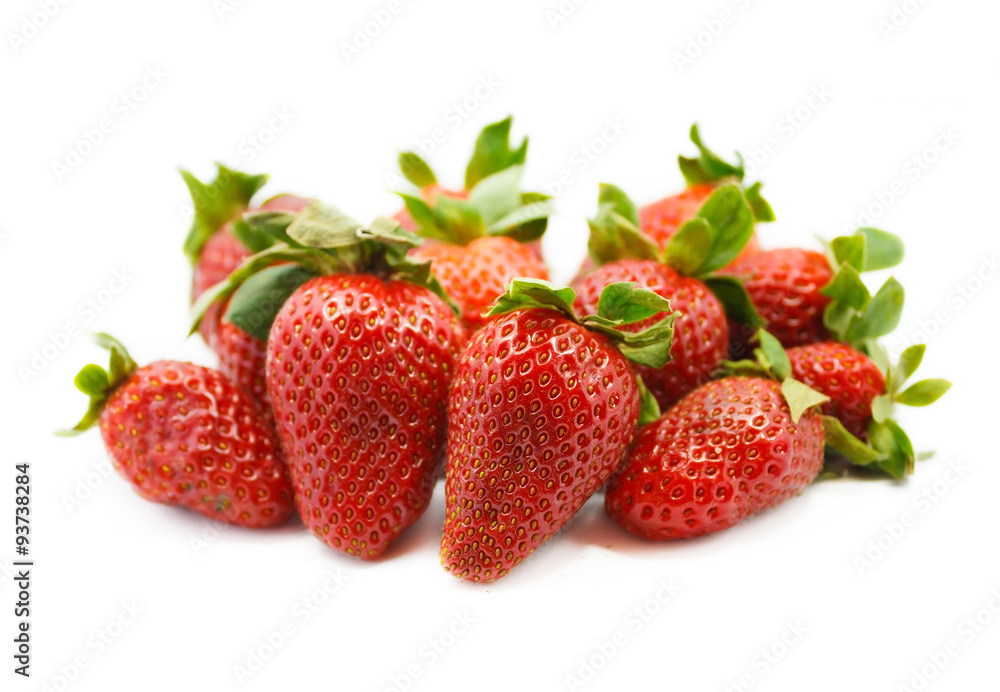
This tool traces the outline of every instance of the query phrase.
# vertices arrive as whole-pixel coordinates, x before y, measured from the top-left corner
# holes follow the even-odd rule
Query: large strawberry
[[[601,185],[598,216],[591,221],[590,254],[599,267],[572,284],[577,293],[576,307],[582,314],[596,311],[604,285],[617,282],[633,282],[666,298],[679,314],[675,329],[670,362],[661,368],[635,367],[662,407],[668,407],[708,380],[729,354],[728,313],[742,321],[752,322],[756,319],[748,297],[738,282],[729,277],[720,277],[714,273],[739,254],[754,231],[754,215],[742,189],[737,184],[727,183],[714,189],[693,218],[686,221],[673,233],[662,248],[636,226],[635,207],[623,191],[612,185]],[[625,329],[642,329],[647,324],[635,324]]]
[[[899,263],[903,255],[902,244],[895,235],[873,228],[860,228],[852,235],[839,237],[826,246],[826,254],[802,248],[790,248],[770,250],[739,261],[723,269],[722,273],[736,277],[742,281],[767,328],[786,348],[830,339],[831,323],[844,319],[852,305],[865,297],[856,287],[861,283],[857,273],[892,267]],[[746,357],[750,350],[749,342],[758,325],[737,322],[732,325],[733,355],[738,358]]]
[[[475,152],[466,171],[465,190],[455,193],[444,192],[427,164],[411,151],[400,155],[400,167],[407,179],[422,191],[421,196],[401,193],[412,228],[429,242],[414,251],[418,259],[433,260],[433,272],[461,309],[463,322],[473,331],[484,323],[482,314],[504,290],[505,283],[515,277],[549,278],[536,244],[546,229],[551,207],[545,194],[519,191],[519,186],[527,145],[527,139],[516,149],[510,149],[509,139],[511,119],[485,127],[477,140]]]
[[[666,197],[637,209],[631,203],[630,214],[616,208],[651,241],[662,250],[666,248],[670,240],[682,225],[698,216],[701,208],[718,186],[730,184],[742,184],[745,174],[741,157],[737,154],[739,161],[736,165],[726,162],[702,143],[696,123],[691,127],[690,138],[699,150],[698,158],[678,157],[678,164],[688,186],[680,193]],[[775,219],[773,211],[761,194],[762,183],[757,182],[744,190],[745,196],[751,207],[755,222],[769,222]],[[760,248],[756,233],[752,232],[736,256],[729,261],[735,261],[760,253]],[[595,267],[595,259],[591,254],[585,260],[578,274],[582,276]]]
[[[97,424],[116,471],[132,484],[138,494],[151,501],[184,506],[213,519],[254,528],[273,526],[285,521],[295,510],[292,488],[275,434],[261,416],[253,399],[218,372],[192,363],[160,360],[139,368],[119,342],[106,335],[97,334],[96,341],[110,350],[110,369],[87,364],[76,377],[76,386],[90,397],[90,407],[81,422],[66,434],[77,434]]]
[[[338,550],[369,560],[381,555],[402,530],[416,521],[427,507],[443,456],[447,391],[464,332],[428,268],[406,254],[420,240],[383,217],[365,228],[333,208],[314,201],[297,215],[254,216],[246,229],[266,247],[269,237],[276,243],[253,256],[195,307],[202,315],[213,300],[230,300],[225,318],[257,338],[267,337],[267,388],[294,483],[296,499],[303,522],[324,542]]]
[[[649,405],[631,371],[628,359],[656,367],[668,360],[672,318],[666,299],[628,283],[607,286],[596,315],[578,319],[573,309],[574,291],[535,280],[515,280],[498,300],[486,325],[470,341],[459,360],[449,399],[445,523],[440,552],[443,566],[457,577],[472,581],[491,581],[503,576],[560,529],[623,462],[640,417],[640,401]],[[669,314],[642,332],[620,331],[618,327],[665,312]]]
[[[632,533],[647,539],[660,540],[694,537],[728,528],[753,513],[778,504],[800,492],[822,470],[824,455],[824,427],[817,411],[791,408],[779,382],[759,377],[730,376],[704,385],[688,395],[651,424],[641,428],[626,466],[611,478],[605,493],[605,508],[608,515]]]

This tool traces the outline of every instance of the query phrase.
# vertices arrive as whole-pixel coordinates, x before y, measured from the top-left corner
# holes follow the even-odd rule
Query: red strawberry
[[[432,261],[432,269],[447,293],[455,298],[461,307],[463,321],[470,331],[478,329],[486,320],[482,315],[503,291],[507,282],[515,277],[549,278],[545,265],[528,247],[510,238],[501,236],[485,236],[476,239],[463,246],[449,243],[431,243],[416,249],[413,253],[416,258]]]
[[[669,299],[672,306],[680,315],[676,324],[670,362],[661,368],[637,368],[639,373],[661,406],[666,408],[709,379],[710,374],[721,366],[729,351],[728,312],[751,323],[757,322],[748,296],[736,280],[716,277],[715,271],[737,256],[754,231],[754,213],[742,189],[737,184],[727,183],[716,188],[701,205],[695,217],[685,222],[662,249],[635,225],[635,206],[623,191],[613,185],[601,184],[598,216],[590,222],[589,253],[601,266],[574,282],[580,312],[595,311],[603,286],[613,282],[629,281]]]
[[[405,251],[420,241],[388,219],[378,219],[367,229],[331,207],[313,201],[281,231],[287,245],[264,250],[228,281],[233,292],[226,318],[258,339],[267,331],[267,389],[295,487],[296,499],[303,522],[327,545],[368,560],[380,556],[403,529],[415,522],[426,509],[442,461],[447,390],[464,334],[451,307],[428,287],[441,288],[428,276],[428,267],[411,259]],[[227,291],[217,297],[226,301]]]
[[[872,415],[872,403],[876,397],[885,393],[885,377],[872,360],[864,354],[845,344],[830,342],[822,342],[788,349],[787,353],[790,360],[793,377],[830,398],[822,407],[822,413],[838,418],[851,434],[863,440],[868,438],[867,427]]]
[[[493,311],[497,314],[471,340],[459,360],[449,399],[445,523],[441,546],[442,565],[455,576],[472,581],[491,581],[501,577],[560,529],[621,464],[631,443],[640,413],[640,392],[623,351],[651,365],[662,364],[668,352],[671,315],[640,335],[618,331],[612,327],[628,320],[645,319],[670,308],[664,299],[628,284],[611,285],[599,317],[577,320],[572,309],[573,292],[540,281],[514,280]],[[587,326],[599,327],[603,333],[592,332]],[[606,311],[611,305],[622,314]]]
[[[728,528],[753,513],[778,504],[796,494],[815,478],[823,466],[824,428],[817,412],[809,409],[796,421],[777,381],[762,378],[727,377],[696,389],[654,422],[641,429],[626,466],[610,479],[605,496],[605,508],[609,516],[634,534],[647,539],[659,540],[694,537]]]
[[[117,472],[130,482],[141,496],[151,501],[188,507],[210,518],[252,528],[268,527],[283,523],[294,511],[292,488],[274,432],[261,416],[252,399],[217,371],[189,363],[161,360],[139,368],[119,343],[107,335],[96,335],[99,343],[111,350],[110,373],[97,365],[85,366],[75,380],[78,388],[92,398],[87,415],[69,434],[79,433],[97,424]]]
[[[742,281],[757,311],[766,322],[768,330],[785,346],[795,346],[829,339],[829,332],[823,322],[823,312],[831,299],[820,292],[832,280],[834,272],[824,254],[796,247],[767,251],[734,263],[721,272],[736,277]],[[757,328],[741,329],[736,325],[733,337],[743,350],[733,350],[740,357],[749,351],[749,338]]]
[[[249,394],[261,408],[267,421],[273,424],[274,422],[266,386],[266,340],[256,338],[226,319],[220,319],[217,326],[217,333],[214,349],[219,358],[219,369],[223,374]]]
[[[546,194],[521,192],[518,188],[527,146],[526,138],[516,150],[511,150],[509,141],[511,118],[487,126],[478,137],[475,151],[466,171],[465,186],[462,191],[448,191],[441,188],[429,166],[416,154],[407,151],[399,156],[402,174],[422,192],[420,196],[400,193],[407,207],[395,216],[396,220],[430,241],[413,253],[420,258],[433,260],[433,271],[460,308],[464,324],[473,331],[483,324],[482,312],[502,293],[507,282],[516,277],[548,278],[538,241],[546,229],[550,208]]]
[[[674,337],[671,349],[671,361],[659,369],[637,364],[633,366],[662,407],[667,407],[707,380],[728,355],[729,343],[726,315],[722,304],[704,283],[696,279],[682,276],[669,266],[655,261],[626,259],[603,265],[587,276],[574,282],[573,287],[577,292],[575,307],[580,314],[590,314],[597,311],[601,293],[608,284],[619,282],[632,282],[669,300],[671,307],[679,313],[674,329]],[[637,331],[655,322],[662,315],[628,326],[629,331]]]

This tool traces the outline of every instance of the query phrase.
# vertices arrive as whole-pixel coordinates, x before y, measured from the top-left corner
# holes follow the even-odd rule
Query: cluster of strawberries
[[[938,399],[951,385],[935,378],[903,387],[921,361],[924,346],[910,347],[894,364],[877,340],[898,324],[904,291],[892,277],[872,295],[859,274],[898,265],[904,250],[897,236],[869,227],[824,244],[825,253],[798,248],[761,250],[755,226],[775,219],[758,183],[745,187],[743,165],[727,163],[703,145],[696,126],[690,131],[698,156],[678,158],[687,189],[639,209],[618,186],[601,185],[597,215],[590,221],[589,257],[570,288],[550,284],[539,243],[552,209],[548,196],[519,189],[528,140],[512,149],[509,118],[481,132],[461,191],[444,190],[427,164],[412,152],[400,155],[401,171],[417,190],[401,194],[406,209],[364,225],[320,201],[281,194],[251,208],[251,200],[267,179],[219,167],[218,179],[207,185],[183,173],[198,211],[184,248],[193,265],[193,323],[219,358],[219,371],[184,362],[160,361],[139,368],[117,340],[96,335],[110,353],[110,367],[85,366],[75,381],[92,402],[76,433],[97,424],[117,470],[148,500],[189,507],[209,517],[248,527],[274,527],[295,513],[327,546],[366,559],[376,558],[425,511],[444,465],[446,513],[440,553],[444,568],[463,580],[490,581],[503,576],[561,528],[593,494],[603,489],[607,515],[636,535],[659,541],[716,532],[800,492],[829,463],[900,477],[911,472],[917,455],[892,414],[894,403],[921,407]]]

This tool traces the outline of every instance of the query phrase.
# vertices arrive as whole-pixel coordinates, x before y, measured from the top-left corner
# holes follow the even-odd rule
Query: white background
[[[235,669],[277,629],[292,632],[242,689],[384,690],[409,684],[413,690],[571,689],[567,675],[588,677],[583,689],[736,690],[741,678],[761,690],[896,690],[954,640],[928,690],[997,690],[1000,601],[990,595],[1000,588],[995,356],[998,283],[976,274],[997,256],[996,185],[1000,6],[986,0],[906,1],[907,20],[890,32],[891,0],[668,3],[589,0],[554,26],[547,14],[558,2],[412,0],[349,62],[342,48],[389,0],[355,3],[247,0],[221,15],[212,0],[68,2],[32,34],[41,2],[6,0],[0,13],[0,141],[0,275],[4,298],[2,383],[5,469],[0,480],[0,555],[13,558],[13,464],[30,460],[33,474],[33,678],[26,682],[11,673],[14,588],[8,573],[0,571],[0,689],[239,689]],[[366,564],[333,552],[294,523],[278,531],[217,530],[199,515],[143,502],[118,477],[101,478],[105,456],[97,432],[67,442],[50,434],[80,417],[85,403],[70,382],[80,365],[105,356],[82,337],[60,337],[70,323],[119,335],[142,362],[168,356],[213,362],[198,339],[185,340],[189,268],[180,251],[190,212],[177,166],[210,177],[213,159],[274,175],[266,190],[319,196],[364,220],[397,209],[390,179],[396,152],[442,128],[445,139],[428,157],[446,184],[457,186],[478,128],[514,112],[516,135],[532,135],[526,182],[536,188],[571,173],[545,246],[556,279],[567,280],[584,253],[585,216],[594,212],[598,181],[615,181],[643,203],[682,189],[674,157],[694,151],[685,138],[693,120],[720,154],[775,145],[757,170],[780,221],[761,230],[764,245],[809,244],[853,226],[860,208],[879,203],[871,222],[903,235],[910,254],[895,274],[909,290],[904,318],[890,345],[897,354],[911,340],[929,343],[921,375],[950,377],[957,385],[935,408],[902,413],[918,448],[938,450],[907,482],[843,480],[816,483],[801,496],[726,533],[688,542],[655,545],[634,539],[605,518],[598,498],[565,531],[501,582],[484,587],[461,583],[441,570],[436,553],[444,510],[441,486],[428,513],[379,562]],[[68,174],[54,169],[106,117],[112,130]],[[623,642],[593,677],[581,666],[617,634]],[[132,110],[119,99],[158,69],[164,75]],[[85,302],[102,297],[115,272],[126,272],[128,285],[91,314]],[[132,600],[142,611],[130,625],[108,627]],[[594,145],[609,118],[625,125],[614,141]],[[264,133],[278,108],[292,121],[272,138]],[[966,637],[960,623],[983,609],[983,630]],[[304,622],[301,602],[318,591],[324,603]],[[24,374],[35,353],[53,340],[38,374]],[[882,535],[908,512],[915,520],[898,538]],[[859,566],[872,540],[887,548],[871,565]],[[676,56],[701,39],[700,56],[679,67]],[[322,590],[329,571],[346,581],[329,598]],[[665,605],[655,603],[660,581],[677,587]],[[459,616],[475,619],[457,638],[447,633]],[[790,624],[807,630],[788,646],[780,642]],[[249,137],[272,140],[250,158]],[[492,93],[474,92],[481,79],[498,83]],[[103,648],[95,637],[103,630],[119,635]],[[644,621],[629,613],[644,606],[654,613]],[[927,150],[925,171],[910,161]],[[590,162],[580,147],[603,151]],[[449,645],[431,656],[431,640]]]

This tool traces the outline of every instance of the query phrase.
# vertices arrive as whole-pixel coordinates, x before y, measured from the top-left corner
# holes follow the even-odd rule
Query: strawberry
[[[693,537],[726,529],[752,514],[778,504],[798,493],[816,477],[823,465],[824,426],[816,410],[796,411],[789,406],[781,384],[769,378],[730,376],[704,385],[686,396],[655,421],[641,429],[626,466],[611,478],[605,493],[606,513],[633,534],[653,541]]]
[[[691,126],[690,137],[699,150],[699,158],[678,157],[679,167],[688,185],[683,191],[636,209],[632,206],[628,214],[619,209],[615,209],[631,221],[657,247],[664,250],[673,236],[682,225],[698,216],[699,211],[717,187],[727,184],[741,184],[745,176],[741,156],[738,164],[729,164],[702,144],[697,124]],[[771,222],[776,218],[768,202],[761,195],[762,183],[758,182],[743,191],[750,205],[756,222]],[[732,262],[757,254],[761,251],[756,233],[752,233]],[[578,273],[578,277],[584,276],[599,263],[592,255],[585,259]]]
[[[420,240],[389,219],[379,218],[367,229],[328,205],[313,202],[295,216],[249,216],[246,230],[253,245],[269,233],[278,242],[254,256],[195,307],[203,315],[212,301],[229,301],[225,319],[257,338],[267,337],[267,388],[295,488],[295,496],[303,522],[329,547],[366,559],[376,558],[426,510],[443,456],[447,391],[464,333],[426,264],[420,264],[406,253]]]
[[[637,227],[635,207],[623,191],[612,185],[601,185],[598,216],[591,221],[590,253],[600,267],[572,283],[577,293],[576,308],[582,313],[595,312],[604,286],[617,282],[633,282],[666,298],[679,314],[675,328],[670,362],[658,369],[637,365],[636,369],[661,406],[666,408],[708,380],[729,354],[727,311],[751,323],[755,320],[749,300],[738,281],[717,276],[714,272],[737,255],[754,231],[754,215],[743,191],[737,184],[728,183],[715,188],[700,207],[695,217],[683,223],[662,248]],[[625,329],[642,329],[647,324],[634,324]]]
[[[405,177],[421,191],[420,197],[402,192],[406,216],[397,213],[397,220],[408,223],[421,236],[431,241],[413,251],[418,259],[433,260],[433,271],[447,292],[459,305],[464,324],[472,331],[484,324],[482,314],[504,290],[505,283],[515,277],[549,278],[537,244],[545,230],[551,209],[546,195],[519,191],[519,184],[527,148],[526,138],[517,149],[511,149],[509,142],[511,118],[484,128],[477,140],[475,151],[466,171],[464,190],[456,192],[443,191],[429,166],[416,154],[407,152],[400,155],[400,167]]]
[[[757,311],[767,325],[767,329],[787,348],[827,340],[831,338],[831,322],[842,318],[854,302],[867,298],[868,293],[858,277],[858,273],[895,266],[902,260],[903,248],[899,238],[890,233],[872,228],[860,228],[853,235],[838,237],[826,246],[827,254],[800,248],[789,248],[766,251],[723,268],[722,273],[739,278],[743,283]],[[750,351],[749,340],[755,334],[757,325],[736,322],[731,327],[733,357],[743,357]]]
[[[668,360],[672,319],[667,300],[628,283],[607,286],[596,316],[578,318],[573,310],[573,289],[559,289],[543,281],[517,279],[498,300],[486,325],[472,337],[458,362],[449,399],[446,486],[446,517],[440,552],[443,567],[457,577],[472,581],[492,581],[505,575],[568,521],[623,462],[640,417],[640,402],[648,403],[630,369],[627,357],[654,367]],[[642,332],[620,331],[617,327],[667,312],[667,316]]]
[[[212,519],[252,528],[272,527],[283,522],[295,511],[292,488],[274,432],[261,416],[254,401],[219,372],[191,363],[160,360],[139,368],[120,343],[107,335],[97,334],[96,341],[112,353],[108,371],[96,365],[85,366],[76,377],[76,386],[91,398],[88,412],[77,426],[65,433],[74,435],[98,424],[115,469],[146,500],[190,508]]]

